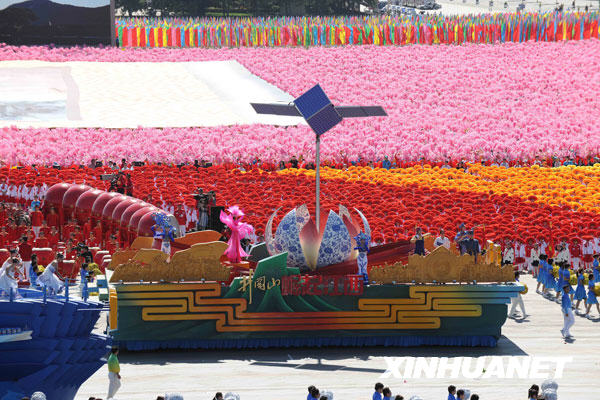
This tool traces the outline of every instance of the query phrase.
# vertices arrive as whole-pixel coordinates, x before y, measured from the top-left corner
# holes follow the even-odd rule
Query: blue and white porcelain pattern
[[[301,205],[287,213],[279,224],[273,237],[272,226],[278,209],[273,213],[267,222],[265,236],[268,252],[272,255],[288,252],[288,267],[297,267],[305,271],[346,261],[353,255],[352,239],[343,219],[344,214],[351,222],[350,214],[345,206],[340,206],[340,214],[330,210],[318,249],[303,249],[300,240],[300,233],[311,218],[306,205]],[[359,210],[355,209],[361,218],[365,232],[371,233],[367,220]],[[305,250],[310,254],[314,254],[315,258],[310,261],[306,258]]]
[[[346,260],[350,255],[352,248],[350,234],[341,217],[334,212],[330,210],[325,228],[323,233],[323,237],[319,249],[317,263],[317,269],[325,266],[342,262]]]
[[[353,209],[359,214],[359,215],[363,223],[364,230],[365,234],[369,237],[373,237],[371,235],[371,231],[368,221],[361,211],[356,208]]]
[[[275,238],[273,237],[272,230],[273,221],[278,211],[282,208],[280,207],[273,212],[266,225],[265,230],[265,240],[267,247],[268,252],[272,255],[277,254],[275,246]]]
[[[284,252],[288,253],[287,263],[289,267],[302,267],[306,265],[306,261],[300,241],[300,237],[296,217],[296,209],[293,209],[286,214],[278,226],[275,235],[275,254],[279,254]]]
[[[310,214],[306,205],[304,204],[296,208],[296,220],[298,231],[299,232],[301,232],[302,228],[309,222],[310,218]]]
[[[352,222],[352,218],[347,208],[341,204],[339,204],[339,214],[343,221],[344,217],[345,215],[347,219]]]

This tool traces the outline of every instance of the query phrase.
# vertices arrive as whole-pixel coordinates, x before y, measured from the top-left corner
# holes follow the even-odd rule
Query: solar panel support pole
[[[320,227],[320,136],[316,134],[316,221],[317,233],[319,233]]]

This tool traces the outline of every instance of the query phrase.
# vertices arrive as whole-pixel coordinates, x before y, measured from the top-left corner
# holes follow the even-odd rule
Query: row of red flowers
[[[551,206],[510,195],[429,188],[415,183],[402,186],[336,179],[324,179],[322,183],[321,210],[338,209],[339,204],[359,209],[366,215],[372,227],[374,240],[383,242],[406,238],[412,235],[416,226],[435,234],[443,227],[449,237],[455,233],[459,224],[464,222],[468,227],[480,225],[475,234],[480,240],[493,239],[497,241],[507,239],[525,241],[529,239],[553,241],[600,236],[600,215],[589,212],[575,212],[566,207]],[[191,194],[198,188],[216,191],[218,205],[228,206],[239,204],[247,215],[247,221],[256,227],[259,234],[263,234],[267,220],[276,209],[281,208],[277,221],[289,210],[301,204],[307,204],[310,211],[314,213],[314,179],[304,174],[295,175],[253,170],[247,172],[219,167],[202,168],[150,165],[129,170],[134,186],[134,196],[144,199],[151,195],[151,203],[161,207],[170,204],[195,205]],[[0,169],[0,180],[8,179],[8,184],[31,185],[45,183],[49,185],[59,182],[81,183],[107,190],[108,182],[100,180],[100,175],[109,171],[104,169],[74,168],[63,169],[43,168],[36,171],[30,167],[20,169]]]

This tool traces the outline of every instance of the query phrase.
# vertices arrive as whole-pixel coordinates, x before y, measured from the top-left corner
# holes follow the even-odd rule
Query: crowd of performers
[[[40,210],[43,205],[36,195],[33,195],[30,202],[25,204],[0,202],[0,261],[3,265],[0,269],[0,292],[10,295],[11,291],[16,293],[19,282],[29,282],[30,287],[45,287],[49,294],[57,294],[64,290],[66,277],[61,275],[60,268],[65,262],[73,262],[82,277],[81,282],[85,283],[100,271],[97,263],[94,262],[92,249],[105,249],[111,254],[121,248],[116,235],[104,234],[100,223],[93,227],[89,221],[79,226],[74,219],[67,219],[66,223],[61,224],[58,214],[54,208],[50,208],[45,214]],[[48,261],[49,256],[52,260]]]
[[[597,299],[596,283],[600,283],[600,239],[589,237],[584,240],[575,237],[570,241],[562,241],[554,245],[545,242],[537,243],[530,241],[526,244],[515,242],[508,239],[503,242],[502,265],[512,265],[515,269],[515,280],[519,282],[520,273],[530,273],[537,281],[536,292],[560,304],[564,319],[564,324],[561,334],[566,338],[572,338],[570,330],[575,321],[574,316],[576,314],[592,319],[591,313],[594,306],[600,316],[600,306]],[[461,254],[468,254],[476,257],[483,252],[473,235],[475,228],[468,230],[461,224],[453,242],[441,231],[434,241],[434,247],[444,246],[449,250],[453,244]],[[411,240],[415,247],[415,254],[426,256],[425,237],[419,227]],[[510,318],[518,318],[517,308],[521,308],[521,318],[525,319],[527,315],[521,293],[512,300],[512,305],[508,314]],[[363,270],[359,260],[359,274]]]
[[[597,298],[596,283],[600,282],[600,255],[595,253],[590,267],[583,266],[574,270],[571,265],[564,261],[557,261],[544,255],[540,256],[539,264],[535,267],[534,272],[537,282],[536,292],[551,300],[555,301],[560,304],[564,318],[564,324],[561,334],[566,338],[571,338],[570,328],[575,324],[574,313],[592,319],[590,313],[594,305],[600,316],[600,306]]]

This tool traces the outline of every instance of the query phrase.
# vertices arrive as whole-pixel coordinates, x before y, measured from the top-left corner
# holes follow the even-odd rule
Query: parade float
[[[149,350],[161,348],[242,348],[308,346],[358,346],[375,345],[408,346],[427,345],[496,346],[507,314],[507,305],[524,287],[514,283],[513,267],[500,267],[498,247],[490,244],[488,253],[476,262],[474,257],[458,254],[443,247],[432,248],[433,237],[426,245],[432,251],[426,256],[411,254],[415,247],[408,241],[369,249],[368,282],[358,272],[356,231],[369,236],[369,228],[358,209],[351,213],[344,206],[340,213],[330,211],[318,232],[304,205],[288,212],[278,225],[274,235],[269,221],[266,242],[270,255],[257,261],[232,261],[224,254],[231,245],[217,240],[220,234],[210,231],[196,232],[174,240],[178,249],[172,256],[151,247],[152,238],[139,237],[130,250],[114,254],[111,261],[110,330],[116,343],[130,350]]]
[[[334,106],[320,86],[316,85],[290,103],[251,103],[257,114],[302,116],[315,134],[315,198],[314,219],[305,204],[290,210],[279,223],[274,236],[272,230],[276,211],[266,224],[265,241],[269,256],[247,259],[239,241],[252,231],[252,227],[243,222],[244,214],[237,206],[229,207],[227,213],[221,212],[220,219],[232,231],[228,244],[217,241],[218,233],[202,232],[174,240],[175,253],[149,249],[155,245],[138,239],[137,247],[122,255],[115,254],[110,262],[114,272],[110,280],[114,287],[110,294],[110,328],[116,342],[130,350],[148,350],[160,348],[254,348],[258,347],[391,345],[398,346],[432,345],[495,346],[507,314],[506,304],[523,289],[514,283],[513,269],[500,267],[497,246],[493,246],[485,262],[476,257],[455,255],[445,248],[434,249],[425,257],[413,254],[415,246],[409,242],[398,242],[369,249],[371,229],[363,213],[340,205],[339,211],[320,212],[320,137],[346,118],[385,117],[386,111],[380,106]]]

